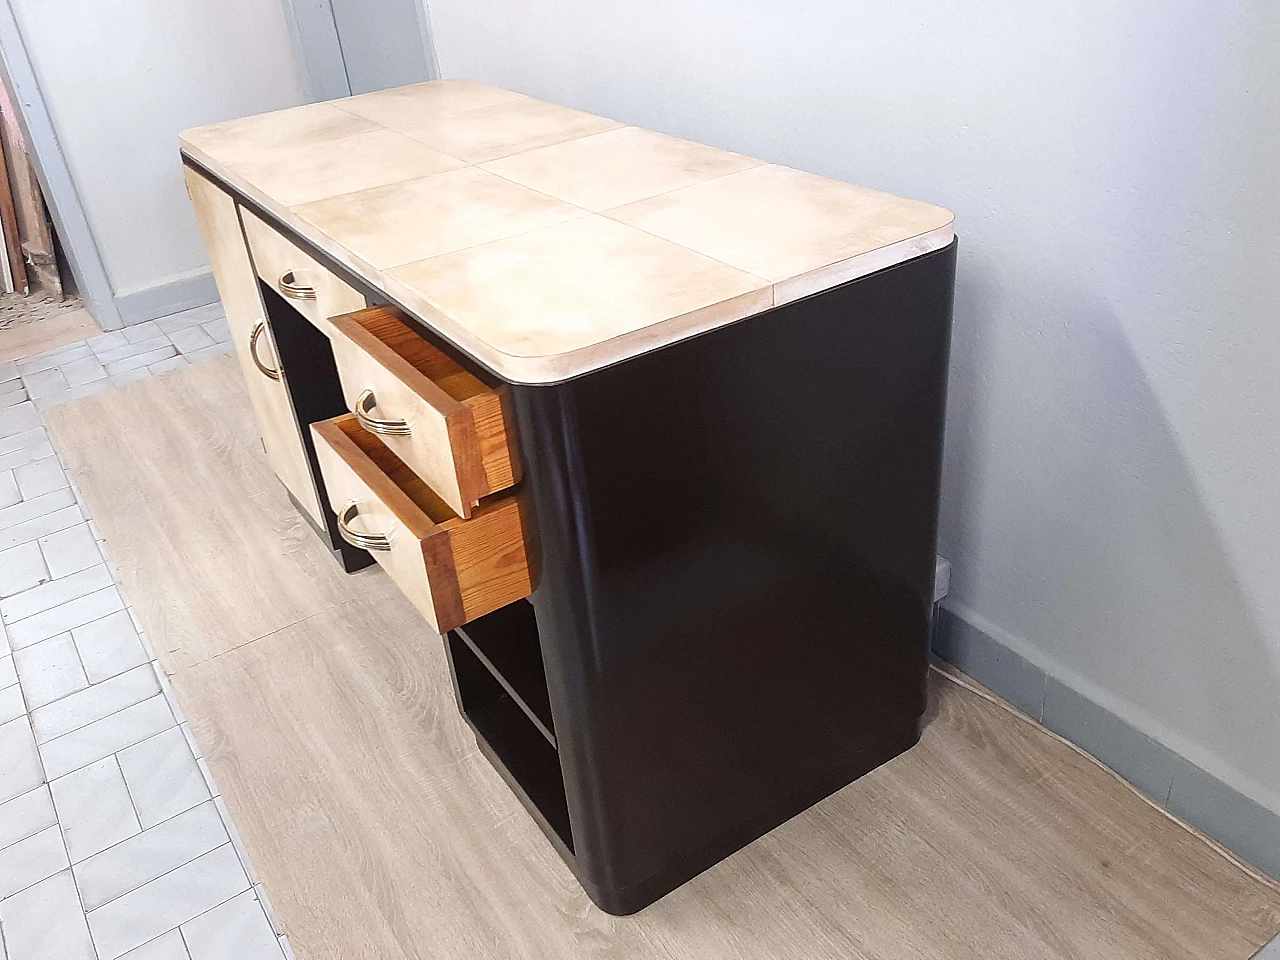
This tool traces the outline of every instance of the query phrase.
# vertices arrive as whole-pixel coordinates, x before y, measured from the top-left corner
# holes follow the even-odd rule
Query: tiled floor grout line
[[[149,882],[153,882],[162,879],[187,866],[191,863],[200,858],[223,848],[232,846],[231,840],[227,840],[226,842],[222,843],[210,850],[193,857],[178,864],[152,878]],[[99,909],[113,903],[123,897],[127,896],[138,888],[134,888],[134,890],[126,890],[98,904],[94,909]],[[194,918],[208,912],[209,910],[214,909],[222,903],[227,902],[224,900],[217,903],[213,904],[198,914],[194,914],[190,919]],[[242,890],[225,899],[229,899],[242,895],[245,891]],[[165,930],[157,934],[157,938],[168,934],[171,930]],[[213,801],[209,800],[203,802],[210,803]],[[123,843],[127,842],[127,840],[120,842]],[[77,866],[80,864],[76,864],[72,867]],[[82,863],[87,861],[80,861]],[[138,949],[136,947],[132,949]]]
[[[173,931],[166,931],[162,933],[138,946],[133,948],[130,952],[141,951],[146,947],[171,933]],[[201,916],[205,915],[214,909],[225,904],[230,900],[242,895],[243,891],[214,906],[190,919],[196,919]],[[190,953],[190,948],[186,943],[186,939],[181,930],[181,927],[177,928],[180,938],[182,938],[184,948]]]
[[[83,895],[82,895],[78,885],[73,882],[73,888],[78,905],[82,914],[87,918],[88,911],[84,907]],[[98,960],[102,960],[101,956],[95,945],[91,944],[91,947],[95,956]],[[71,871],[74,879],[74,873],[70,864],[66,870]],[[70,857],[68,851],[68,862],[70,862]],[[64,839],[64,848],[65,846],[65,837]]]
[[[142,815],[138,808],[137,802],[132,793],[126,790],[126,794],[129,801],[130,810],[141,826],[143,820]],[[115,767],[119,774],[122,781],[128,782],[125,777],[124,769],[120,762],[119,753],[111,754],[111,759],[114,761]],[[104,850],[98,852],[104,853],[113,847],[109,847]],[[186,811],[180,811],[178,815]],[[127,842],[122,840],[120,843]],[[76,864],[72,864],[73,868]],[[118,846],[119,844],[113,845]],[[151,825],[155,826],[156,824]],[[97,854],[92,855],[96,856]]]
[[[23,886],[12,891],[9,896],[17,895],[48,878],[39,878],[41,879],[31,881]],[[70,863],[70,855],[66,847],[65,837],[62,836],[60,831],[59,840],[64,853],[68,859],[68,863]],[[6,850],[16,844],[31,839],[27,837],[20,840],[15,841],[4,848]],[[43,828],[39,832],[50,829],[55,825],[51,825]],[[0,929],[3,929],[3,924],[0,924]],[[68,867],[64,869],[71,869]]]
[[[83,655],[74,641],[74,634],[72,634],[72,638],[71,645],[77,662],[82,672],[88,679],[88,670],[84,662]],[[60,702],[70,695],[70,692],[53,700],[41,705],[42,707],[51,705],[51,704]],[[103,617],[95,621],[91,621],[91,623],[95,623],[107,618]],[[114,581],[116,579],[113,571],[109,571],[111,574]],[[28,713],[33,712],[28,703]]]
[[[62,702],[87,688],[84,688],[63,694],[52,700],[46,701],[34,708],[28,707],[27,713],[29,714],[37,710]],[[31,644],[25,647],[19,648],[19,652],[25,651],[48,641],[57,639],[62,634],[59,634]],[[98,623],[109,618],[111,614],[105,617],[99,618],[82,626],[89,626],[94,623]],[[84,670],[84,665],[77,649],[76,653],[77,661]],[[79,627],[74,629],[80,629]]]
[[[0,558],[0,661],[10,659],[23,713],[5,724],[28,763],[21,771],[0,770],[0,827],[10,839],[0,850],[0,952],[14,960],[112,960],[162,940],[190,960],[185,926],[218,910],[225,913],[201,925],[200,955],[221,960],[282,960],[293,955],[196,741],[107,551],[107,544],[53,444],[42,412],[52,406],[231,351],[230,333],[217,304],[0,364]],[[14,866],[14,848],[57,826],[59,858]],[[80,578],[25,601],[12,598],[72,577]],[[101,565],[109,585],[67,598],[101,579],[89,571]],[[148,666],[154,685],[119,679]],[[192,901],[192,879],[209,892]],[[59,910],[57,923],[33,914]],[[21,507],[58,491],[34,509]],[[157,851],[146,836],[165,837]],[[69,499],[76,518],[61,516]],[[27,822],[5,822],[10,810]],[[36,729],[58,734],[39,741]],[[8,633],[19,626],[20,647]],[[42,690],[37,701],[31,697],[32,683]],[[146,707],[163,702],[163,715]],[[55,891],[65,899],[50,907]],[[74,846],[67,831],[78,831]]]
[[[151,825],[148,829],[152,829],[169,823],[173,820],[186,814],[196,807],[204,803],[212,803],[214,799],[212,796],[197,803],[192,807],[175,813],[170,816]],[[97,856],[101,854],[117,848],[133,839],[139,836],[135,834],[134,836],[125,838],[116,842],[92,855]],[[28,838],[25,837],[13,840],[0,847],[0,854],[2,854],[16,843],[19,843]],[[17,799],[37,790],[47,787],[47,783],[45,783],[12,799]],[[199,855],[193,857],[176,866],[184,865],[191,860],[197,859]]]
[[[65,737],[70,736],[101,720],[108,720],[118,716],[118,715],[136,704],[128,704],[112,711],[99,715],[95,715],[93,719],[87,720],[78,726],[69,729],[55,736],[43,741],[37,741],[38,745],[50,744]],[[54,703],[62,702],[79,693],[83,693],[92,688],[93,684],[91,685],[66,695],[59,701],[54,701],[49,704],[45,704],[41,707],[35,709],[42,709],[46,706],[50,706]],[[139,740],[127,744],[120,749],[122,749],[144,742],[154,736],[160,735],[157,733],[143,737]],[[174,705],[169,698],[164,692],[162,688],[158,693],[151,694],[147,699],[152,699],[156,696],[164,696],[172,709]],[[148,666],[152,664],[144,664],[138,666]],[[135,667],[126,672],[139,668]],[[116,677],[121,676],[124,674],[117,674]],[[174,720],[179,723],[182,721],[176,721],[176,715]],[[159,682],[157,678],[157,686]]]

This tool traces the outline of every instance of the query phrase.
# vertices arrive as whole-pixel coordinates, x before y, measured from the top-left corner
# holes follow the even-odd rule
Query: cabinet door
[[[289,395],[283,380],[271,375],[279,366],[265,311],[261,303],[257,276],[250,260],[234,199],[192,169],[184,167],[188,192],[192,200],[211,261],[214,276],[233,337],[236,352],[258,422],[267,457],[282,483],[322,529],[326,523]]]

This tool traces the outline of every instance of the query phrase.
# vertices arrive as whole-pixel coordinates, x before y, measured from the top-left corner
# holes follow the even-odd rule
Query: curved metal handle
[[[260,318],[254,324],[251,331],[248,344],[250,356],[257,369],[264,375],[275,381],[280,381],[280,369],[266,366],[259,357],[257,349],[258,342],[261,336],[266,329],[265,321]]]
[[[376,405],[376,401],[372,389],[365,389],[360,393],[354,406],[354,411],[358,421],[366,429],[376,434],[388,436],[407,436],[411,434],[411,427],[406,420],[392,420],[377,418],[371,414]]]
[[[351,520],[358,515],[358,500],[350,500],[337,512],[337,525],[340,536],[352,546],[372,551],[391,551],[391,534],[366,534],[351,529],[349,525]]]
[[[298,282],[295,271],[291,270],[282,274],[278,281],[278,288],[285,297],[295,300],[306,301],[315,300],[317,296],[315,288],[310,285]]]

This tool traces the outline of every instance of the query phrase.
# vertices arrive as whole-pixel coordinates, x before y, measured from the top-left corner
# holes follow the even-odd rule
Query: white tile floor
[[[0,366],[0,960],[281,960],[292,956],[199,751],[113,573],[102,542],[44,430],[42,413],[47,407],[230,351],[229,332],[217,304],[132,327]]]

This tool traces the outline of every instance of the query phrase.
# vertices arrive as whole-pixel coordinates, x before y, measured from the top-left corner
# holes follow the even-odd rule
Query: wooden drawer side
[[[364,430],[352,415],[312,425],[319,462],[334,510],[339,513],[350,500],[357,500],[360,517],[373,528],[361,531],[388,534],[391,549],[372,554],[436,630],[443,632],[529,595],[532,590],[520,505],[514,492],[482,501],[468,520],[458,517],[446,503],[375,436]]]
[[[474,505],[483,498],[513,485],[520,479],[519,456],[505,407],[507,400],[505,385],[493,389],[414,331],[396,308],[380,306],[333,318],[333,345],[348,406],[354,411],[362,395],[371,390],[381,419],[404,421],[411,431],[407,436],[382,436],[383,442],[420,474],[461,517],[469,516]]]

